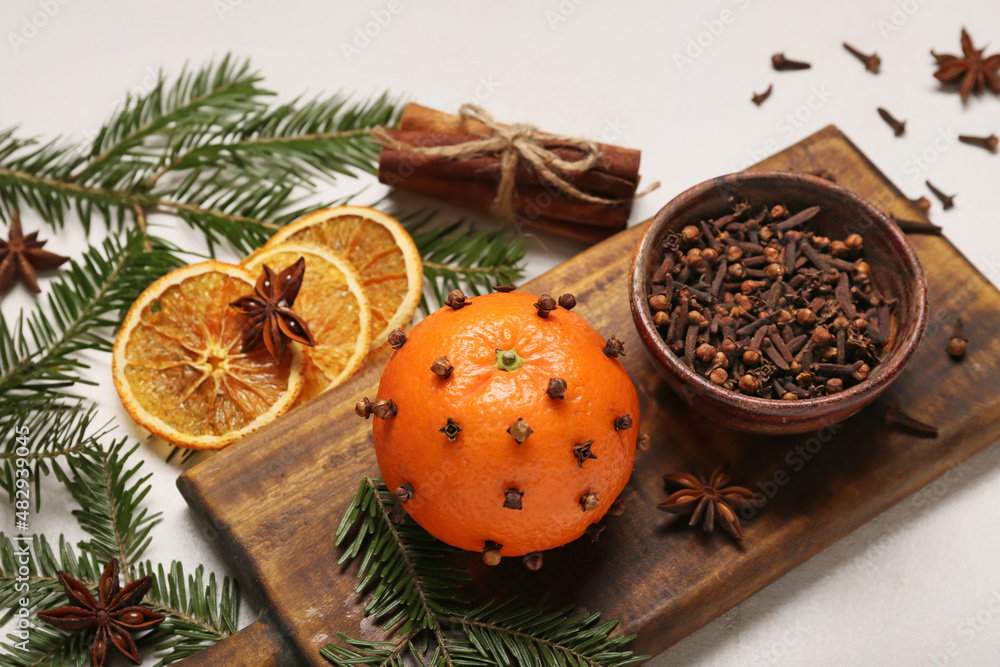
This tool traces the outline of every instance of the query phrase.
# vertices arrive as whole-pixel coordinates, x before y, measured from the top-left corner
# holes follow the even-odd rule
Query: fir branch
[[[184,71],[171,87],[162,76],[148,94],[127,98],[125,106],[107,121],[85,157],[73,146],[16,137],[13,128],[0,131],[0,202],[9,210],[23,205],[34,209],[58,230],[64,223],[67,211],[74,209],[87,230],[95,213],[119,229],[130,223],[144,230],[146,214],[167,210],[204,232],[212,250],[222,238],[244,251],[252,249],[282,224],[298,216],[296,202],[317,192],[316,176],[328,180],[375,171],[379,147],[367,134],[374,125],[395,125],[401,110],[400,102],[384,94],[372,100],[355,102],[343,95],[267,107],[262,98],[272,94],[258,86],[260,78],[246,62],[238,63],[228,56],[218,64],[209,64],[195,72]]]
[[[150,532],[159,519],[161,513],[151,513],[141,503],[152,488],[148,483],[151,473],[138,478],[143,462],[127,467],[129,457],[137,450],[138,444],[126,451],[125,447],[127,440],[123,438],[105,449],[94,449],[68,455],[66,463],[69,472],[56,462],[53,466],[57,477],[70,491],[81,508],[72,511],[81,527],[92,538],[79,544],[81,549],[93,554],[103,563],[117,557],[127,582],[136,575],[131,565],[140,558],[151,541]]]
[[[420,656],[427,650],[425,648],[414,646],[414,640],[421,630],[415,629],[396,643],[392,642],[356,640],[338,631],[337,636],[344,646],[329,644],[321,649],[319,653],[336,665],[378,665],[378,667],[404,667],[410,664],[425,664]]]
[[[166,161],[171,152],[185,145],[185,136],[197,136],[243,115],[257,111],[265,104],[260,98],[274,94],[257,86],[262,77],[252,70],[248,61],[237,62],[228,54],[218,64],[210,63],[196,71],[183,70],[173,85],[168,88],[162,72],[150,93],[127,97],[122,109],[105,122],[95,139],[86,164],[67,179],[81,183],[98,184],[103,188],[133,189],[148,177],[148,171]],[[149,150],[152,140],[167,144],[167,151]]]
[[[200,231],[204,234],[210,253],[214,256],[216,246],[227,241],[231,247],[240,252],[249,253],[263,245],[282,225],[292,221],[314,210],[345,205],[361,193],[355,193],[333,201],[307,206],[297,209],[283,211],[278,218],[278,223],[225,214],[168,201],[167,205],[175,207],[174,212],[193,229]]]
[[[168,575],[162,565],[156,566],[146,560],[133,572],[135,577],[154,574],[153,586],[145,599],[145,604],[165,615],[167,619],[153,631],[137,638],[139,646],[169,652],[157,665],[169,664],[206,648],[220,639],[235,633],[241,598],[236,584],[225,577],[220,591],[213,574],[205,584],[203,567],[199,566],[193,575],[186,575],[179,562],[172,562]],[[30,550],[0,533],[0,604],[5,610],[0,623],[7,623],[20,608],[17,600],[26,596],[30,601],[29,612],[66,605],[65,593],[58,579],[58,572],[63,571],[95,591],[105,563],[86,547],[77,553],[61,535],[58,558],[44,537],[35,536]],[[85,633],[68,634],[33,622],[25,651],[15,647],[24,639],[11,633],[0,647],[0,665],[18,667],[60,664],[85,664],[93,637]],[[29,571],[25,578],[18,573],[21,566]]]
[[[151,188],[164,176],[171,172],[203,169],[207,166],[217,166],[222,162],[242,166],[258,161],[279,172],[298,173],[305,165],[315,173],[353,175],[353,169],[374,173],[380,146],[369,139],[370,129],[377,125],[394,125],[398,119],[400,103],[384,94],[374,100],[349,104],[348,98],[338,93],[327,99],[316,99],[299,106],[298,100],[270,109],[262,110],[229,127],[222,128],[204,144],[196,146],[164,166],[146,181],[146,186]]]
[[[462,667],[517,664],[532,667],[621,667],[648,659],[623,648],[635,635],[613,635],[618,621],[600,622],[600,614],[579,614],[571,607],[553,610],[544,600],[530,605],[514,599],[498,603],[492,602],[470,609],[458,590],[468,574],[444,557],[457,552],[427,534],[412,520],[395,523],[392,510],[396,500],[381,482],[366,477],[336,532],[337,544],[344,549],[339,564],[360,559],[357,576],[360,580],[356,590],[359,596],[370,592],[366,613],[381,621],[390,616],[384,628],[396,630],[397,642],[361,641],[339,633],[342,645],[328,644],[320,653],[335,665],[405,665],[409,660],[422,664]]]
[[[261,112],[221,130],[153,175],[146,183],[156,187],[153,194],[164,199],[157,206],[175,210],[189,225],[203,230],[211,248],[223,238],[242,251],[249,251],[263,243],[278,228],[317,206],[296,210],[295,203],[317,191],[317,177],[332,181],[339,175],[354,177],[360,171],[374,173],[379,147],[367,135],[374,125],[395,123],[399,112],[399,103],[384,94],[371,102],[350,103],[340,94],[324,100],[314,100],[299,106],[297,101]],[[159,180],[168,173],[174,177],[166,181]],[[234,221],[240,222],[238,227],[226,223]]]
[[[98,214],[120,230],[131,218],[141,230],[145,225],[145,215],[152,212],[162,212],[178,215],[194,228],[202,231],[211,245],[224,237],[240,250],[247,251],[257,246],[282,225],[319,205],[296,209],[296,202],[318,189],[310,174],[317,171],[331,180],[339,174],[354,176],[356,171],[372,171],[377,158],[366,130],[354,129],[335,139],[318,136],[260,138],[238,144],[231,154],[222,150],[225,146],[203,145],[205,151],[218,151],[214,161],[206,161],[176,173],[177,177],[168,188],[160,188],[154,193],[81,184],[58,177],[12,168],[8,165],[0,166],[0,200],[8,210],[25,205],[39,212],[45,221],[57,228],[63,226],[67,210],[74,209],[88,231],[91,218]],[[395,107],[385,106],[382,114],[390,117],[397,112]]]
[[[132,231],[123,238],[109,237],[101,246],[90,248],[79,261],[74,260],[50,286],[50,293],[45,303],[38,306],[25,318],[23,314],[11,325],[0,310],[0,431],[14,421],[22,421],[29,411],[49,408],[53,397],[71,395],[69,389],[74,383],[94,384],[80,376],[80,371],[89,367],[78,355],[84,350],[111,351],[113,333],[127,310],[143,290],[153,281],[182,263],[159,244],[150,252],[145,251],[146,238],[138,231]]]
[[[245,219],[237,219],[232,216],[215,212],[200,211],[192,208],[183,207],[175,210],[177,214],[190,228],[200,231],[204,236],[210,255],[215,256],[216,247],[225,240],[238,252],[247,253],[260,246],[270,238],[278,227],[272,223],[259,220]]]
[[[175,457],[179,457],[177,462],[182,465],[186,464],[198,454],[207,454],[202,450],[192,449],[174,445],[171,443],[166,443],[168,447],[169,451],[163,462],[170,463]]]
[[[92,425],[94,413],[84,402],[67,401],[87,366],[80,356],[87,351],[107,352],[124,312],[153,280],[179,265],[176,249],[149,235],[147,215],[162,212],[173,214],[204,234],[211,249],[223,241],[245,252],[263,243],[279,226],[304,214],[304,198],[315,194],[320,181],[374,171],[379,148],[367,135],[372,125],[395,125],[402,105],[384,95],[368,102],[353,102],[343,95],[269,107],[262,100],[268,94],[249,65],[228,59],[182,75],[170,86],[162,76],[151,93],[130,98],[106,123],[88,151],[64,143],[17,138],[15,128],[0,131],[0,209],[33,208],[56,229],[63,227],[68,212],[75,212],[87,231],[95,216],[128,233],[91,248],[52,284],[49,299],[13,320],[0,311],[0,435],[27,425],[33,435],[28,460],[36,481],[53,471],[83,507],[73,512],[90,538],[79,543],[79,554],[60,537],[59,559],[44,540],[36,539],[30,579],[32,605],[54,606],[64,598],[55,573],[61,569],[94,587],[104,564],[113,556],[120,560],[127,579],[155,572],[152,563],[136,564],[149,544],[157,517],[142,506],[150,487],[122,440],[101,451]],[[412,524],[394,525],[387,513],[392,498],[368,483],[368,529],[382,535],[379,562],[367,560],[359,590],[372,594],[366,609],[404,639],[385,650],[394,664],[405,653],[419,661],[431,651],[433,664],[466,664],[471,654],[451,618],[464,617],[459,588],[467,575],[460,569],[438,566],[448,549]],[[140,640],[170,652],[161,664],[179,660],[236,631],[240,594],[227,578],[219,590],[212,575],[206,585],[202,567],[187,578],[177,562],[167,571],[159,565],[150,598],[169,620]],[[437,296],[460,284],[473,294],[523,277],[523,245],[509,243],[499,234],[471,235],[457,224],[432,232],[423,220],[414,227],[428,269],[427,278]],[[24,653],[7,643],[0,665],[85,661],[86,644],[51,629],[35,629]],[[11,613],[16,568],[10,541],[0,535],[0,595]],[[15,460],[0,450],[0,487],[13,491],[19,481]],[[373,547],[359,532],[353,543],[359,550]],[[413,593],[405,599],[397,595],[399,588]]]
[[[73,207],[89,233],[89,220],[97,213],[120,229],[125,226],[127,215],[134,215],[137,208],[145,212],[164,212],[179,215],[183,213],[214,218],[235,224],[239,227],[264,227],[273,230],[278,229],[279,225],[266,221],[148,194],[86,186],[75,183],[37,175],[28,172],[0,167],[0,199],[9,210],[25,204],[40,213],[43,219],[57,229],[62,227],[66,211]]]
[[[220,591],[214,573],[205,581],[203,565],[187,576],[180,562],[173,562],[168,571],[147,561],[136,565],[151,540],[151,530],[160,518],[142,505],[151,488],[148,474],[140,477],[142,461],[130,466],[129,460],[139,445],[126,450],[124,438],[104,450],[98,447],[66,453],[66,467],[53,464],[56,476],[70,491],[80,508],[73,511],[81,527],[91,538],[78,544],[79,555],[60,537],[61,558],[57,559],[43,536],[34,538],[34,556],[28,555],[27,578],[19,576],[25,554],[18,551],[10,539],[0,535],[0,602],[7,610],[7,621],[15,610],[15,600],[25,592],[18,588],[27,579],[32,608],[42,609],[59,605],[65,594],[57,578],[60,569],[95,589],[105,564],[115,557],[120,563],[127,582],[148,574],[155,577],[146,602],[168,618],[154,631],[140,638],[139,643],[168,653],[159,664],[172,663],[203,649],[220,639],[236,632],[240,602],[239,590],[235,583],[224,577]],[[77,656],[75,644],[67,649],[60,643],[61,633],[45,632],[36,637],[32,633],[30,651],[20,652],[10,644],[4,647],[15,657],[27,659],[55,650]]]
[[[79,166],[84,160],[77,145],[67,143],[59,137],[45,143],[35,137],[21,138],[16,135],[17,125],[0,130],[0,161],[10,171],[36,175],[39,178],[47,178],[59,181],[69,180],[71,172]]]
[[[0,604],[4,609],[0,624],[8,622],[19,611],[19,598],[28,597],[30,604],[29,609],[47,609],[65,604],[65,592],[58,579],[58,572],[62,571],[96,589],[104,565],[97,562],[93,554],[77,553],[63,537],[59,537],[59,556],[56,555],[47,539],[43,536],[35,535],[30,543],[30,549],[25,548],[26,543],[21,541],[15,542],[0,532]],[[27,578],[21,574],[21,567],[26,567],[28,572]]]
[[[365,613],[383,622],[386,628],[397,628],[397,635],[403,636],[418,628],[430,631],[441,648],[445,664],[452,667],[453,662],[447,649],[438,618],[463,599],[456,589],[467,577],[457,568],[440,565],[442,559],[454,550],[428,534],[413,522],[397,524],[392,517],[391,508],[395,503],[387,489],[378,481],[364,477],[353,506],[344,517],[336,534],[336,545],[341,546],[351,541],[338,561],[339,565],[351,560],[367,549],[358,568],[356,593],[360,596],[371,591],[371,598],[365,607]]]
[[[619,622],[614,620],[599,624],[600,613],[584,614],[575,612],[573,606],[552,611],[544,602],[531,605],[512,600],[503,603],[489,603],[462,616],[452,616],[445,619],[448,624],[462,629],[464,637],[455,641],[453,651],[471,660],[480,659],[486,664],[516,664],[527,667],[560,667],[574,665],[621,667],[648,659],[649,656],[636,656],[630,651],[618,649],[634,639],[635,635],[611,635]]]
[[[83,185],[69,181],[67,175],[51,175],[42,170],[34,170],[15,161],[4,163],[0,167],[0,198],[7,212],[27,207],[39,213],[43,220],[58,230],[64,226],[66,213],[75,209],[85,229],[89,233],[91,219],[97,212],[110,224],[116,224],[119,229],[124,226],[127,212],[138,206],[146,206],[154,203],[155,199],[139,193]],[[63,148],[66,155],[73,154],[72,148]]]
[[[462,220],[440,227],[429,228],[436,213],[420,212],[401,217],[423,258],[424,276],[438,305],[442,305],[448,292],[454,289],[462,289],[474,295],[489,293],[495,285],[515,284],[524,278],[526,247],[522,240],[509,238],[504,231],[477,233]],[[421,301],[421,308],[426,312],[430,311],[425,293]]]
[[[102,568],[93,559],[74,552],[64,538],[60,537],[60,557],[56,557],[46,538],[35,535],[31,543],[15,542],[0,532],[0,602],[5,610],[0,623],[6,623],[19,613],[27,613],[33,617],[33,611],[61,606],[67,603],[65,592],[57,577],[59,571],[63,571],[94,589]],[[32,618],[26,634],[17,634],[25,630],[17,630],[7,635],[7,641],[0,644],[0,665],[7,667],[37,667],[55,665],[86,665],[93,638],[83,633],[68,633],[37,622]],[[19,603],[22,598],[28,598],[29,606],[24,608]],[[21,568],[26,568],[29,575],[23,576]]]
[[[76,454],[99,447],[98,440],[109,431],[106,427],[95,429],[93,425],[96,418],[96,406],[80,401],[73,403],[51,400],[46,404],[41,404],[21,421],[10,420],[0,425],[0,440],[3,444],[0,453],[0,488],[7,491],[9,503],[14,507],[17,490],[26,489],[28,484],[33,480],[36,511],[41,509],[41,480],[51,473],[51,463],[60,457]]]
[[[23,639],[15,633],[7,634],[7,641],[0,646],[7,653],[0,653],[0,667],[78,667],[89,664],[89,655],[92,645],[93,639],[83,633],[71,633],[43,625],[32,625],[28,639]]]
[[[167,617],[164,623],[142,639],[145,643],[153,646],[159,651],[170,651],[157,665],[170,664],[207,648],[219,640],[237,632],[237,624],[241,599],[238,586],[226,576],[220,591],[214,573],[209,575],[208,584],[204,580],[204,567],[199,565],[193,575],[185,575],[182,565],[175,560],[167,573],[162,565],[154,566],[147,561],[139,567],[138,576],[154,575],[153,585],[146,598],[147,604]]]

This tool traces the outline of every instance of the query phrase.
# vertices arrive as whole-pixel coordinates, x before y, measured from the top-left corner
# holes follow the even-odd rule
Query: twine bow
[[[381,126],[372,129],[372,136],[384,146],[432,158],[466,159],[488,153],[498,153],[500,157],[500,178],[496,197],[492,204],[492,212],[497,219],[508,220],[513,218],[515,177],[518,162],[522,159],[533,167],[541,179],[565,194],[587,202],[605,205],[621,204],[644,195],[658,187],[660,183],[654,183],[642,193],[627,199],[609,199],[589,194],[578,189],[560,175],[585,172],[594,167],[601,151],[595,142],[570,136],[544,133],[527,124],[514,124],[506,127],[498,123],[488,112],[476,105],[464,104],[458,112],[462,120],[477,120],[489,129],[490,134],[486,137],[448,146],[419,146],[396,140]],[[565,160],[542,145],[542,141],[556,142],[579,150],[583,155],[575,160]]]

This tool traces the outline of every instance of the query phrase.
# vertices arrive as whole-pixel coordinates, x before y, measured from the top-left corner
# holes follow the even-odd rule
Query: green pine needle
[[[25,640],[13,633],[7,635],[7,640],[2,646],[8,653],[0,654],[0,667],[82,667],[90,664],[89,655],[94,638],[84,633],[71,633],[48,626],[39,624],[31,626],[29,639]]]
[[[137,229],[121,238],[110,236],[100,246],[90,247],[80,260],[73,260],[51,284],[49,296],[26,316],[22,314],[11,324],[0,310],[0,430],[13,421],[22,422],[30,412],[49,408],[53,397],[74,395],[70,389],[75,383],[93,384],[80,377],[80,371],[89,367],[80,357],[83,351],[110,352],[115,330],[129,307],[150,283],[183,263],[159,244],[147,251],[144,245],[147,240]]]
[[[262,244],[283,225],[316,208],[320,187],[341,178],[376,172],[379,147],[368,135],[375,125],[396,126],[403,102],[387,95],[360,101],[341,95],[276,104],[249,63],[228,57],[169,79],[161,74],[152,91],[128,97],[88,146],[20,137],[15,127],[0,130],[0,213],[31,209],[57,231],[75,214],[87,233],[97,218],[113,233],[70,264],[49,287],[49,296],[25,313],[0,315],[0,486],[13,501],[30,480],[38,507],[42,479],[53,473],[80,506],[72,512],[88,537],[74,547],[60,536],[57,554],[43,536],[34,536],[27,584],[32,613],[66,603],[57,575],[61,570],[95,588],[108,559],[118,558],[128,579],[153,574],[155,583],[145,601],[168,617],[158,628],[137,638],[139,645],[167,652],[158,664],[168,664],[191,655],[236,632],[241,597],[235,583],[206,574],[200,565],[188,576],[176,561],[168,568],[142,560],[159,517],[144,506],[150,479],[124,439],[102,446],[108,429],[97,424],[94,405],[79,392],[91,352],[108,353],[125,312],[151,282],[184,263],[181,250],[149,234],[147,216],[168,213],[203,234],[212,255],[222,245],[247,253]],[[344,642],[322,650],[338,664],[402,663],[402,659],[437,665],[476,665],[523,650],[569,657],[570,664],[626,664],[612,659],[625,639],[608,636],[612,626],[542,610],[547,628],[514,624],[533,612],[486,606],[471,615],[459,590],[468,576],[463,570],[439,564],[449,549],[411,523],[391,523],[391,495],[367,479],[352,517],[337,534],[350,556],[363,560],[359,590],[370,597],[365,610],[398,633],[399,643]],[[523,279],[525,246],[501,233],[476,233],[461,221],[434,230],[429,214],[404,216],[424,258],[427,293],[440,303],[452,288],[476,294]],[[84,665],[93,636],[34,625],[27,644],[14,633],[0,644],[0,665]],[[0,533],[0,621],[10,621],[22,596],[18,544]]]
[[[503,231],[477,233],[462,219],[444,226],[431,227],[437,216],[434,212],[419,211],[411,214],[398,216],[413,238],[422,257],[427,288],[420,304],[425,314],[430,312],[427,296],[428,290],[438,306],[443,304],[448,293],[460,288],[472,296],[491,292],[494,285],[515,285],[524,278],[526,247],[522,240],[510,237]]]
[[[252,249],[301,212],[300,201],[317,192],[319,182],[374,171],[380,146],[368,137],[372,127],[397,123],[402,103],[385,94],[371,100],[353,101],[343,95],[269,106],[272,93],[258,86],[262,78],[246,63],[227,57],[196,70],[183,72],[172,85],[162,74],[151,92],[131,97],[104,125],[87,151],[62,143],[18,138],[13,127],[0,132],[0,202],[7,211],[20,207],[32,208],[57,229],[65,223],[67,212],[74,209],[87,230],[96,215],[118,230],[128,224],[144,229],[146,215],[156,212],[173,213],[204,233],[212,250],[222,238],[243,252]]]
[[[193,575],[185,575],[182,565],[175,560],[167,572],[161,564],[155,567],[148,560],[139,566],[139,576],[154,575],[153,585],[146,599],[146,603],[167,617],[165,621],[144,638],[144,642],[160,651],[170,651],[156,666],[170,664],[207,648],[219,640],[236,633],[240,604],[240,593],[237,585],[228,578],[224,578],[220,591],[215,574],[210,574],[207,584],[204,579],[204,567],[199,565]]]
[[[447,557],[458,551],[436,540],[408,518],[397,524],[393,518],[394,497],[380,481],[365,477],[335,534],[343,553],[337,565],[359,559],[357,595],[369,595],[364,612],[383,623],[386,630],[395,630],[396,642],[363,641],[338,633],[341,644],[328,644],[320,653],[335,665],[403,665],[413,662],[435,666],[462,667],[517,664],[526,667],[621,667],[647,659],[623,648],[635,635],[613,635],[618,621],[600,622],[600,614],[579,614],[572,607],[553,609],[543,600],[531,605],[515,599],[487,603],[471,609],[459,590],[469,575]]]
[[[58,579],[58,572],[63,571],[72,577],[87,583],[95,588],[105,564],[99,563],[92,554],[78,553],[63,537],[59,538],[58,555],[44,536],[35,535],[29,544],[30,548],[27,558],[28,581],[29,591],[23,588],[25,582],[19,571],[26,556],[24,542],[15,541],[0,532],[0,605],[4,610],[0,623],[7,623],[20,610],[19,599],[27,596],[31,610],[43,610],[68,604],[64,590]],[[33,623],[33,628],[48,627]]]
[[[151,540],[150,532],[159,519],[160,513],[151,514],[141,503],[151,489],[148,481],[152,474],[139,477],[142,462],[129,466],[129,457],[139,448],[138,443],[126,450],[127,439],[123,439],[113,443],[106,449],[97,448],[71,454],[66,459],[65,468],[57,462],[54,466],[56,476],[72,494],[80,508],[73,511],[81,527],[92,538],[79,544],[80,549],[93,554],[104,563],[116,557],[123,571],[131,573],[131,566],[140,559]]]
[[[264,106],[263,98],[274,94],[258,87],[261,77],[252,70],[248,61],[237,62],[228,54],[217,64],[211,63],[195,71],[184,69],[173,85],[168,85],[162,73],[153,89],[144,95],[127,96],[123,108],[107,120],[96,136],[84,166],[68,176],[70,181],[107,189],[132,190],[142,183],[147,174],[165,162],[173,154],[185,148],[189,142],[240,115],[255,112]],[[152,151],[150,146],[164,146],[166,150]]]
[[[27,609],[32,621],[26,647],[18,648],[24,638],[11,633],[0,645],[0,667],[37,667],[41,665],[86,665],[94,634],[85,632],[67,633],[39,622],[34,618],[35,612],[69,604],[65,592],[58,580],[58,573],[62,571],[86,584],[95,595],[98,582],[106,562],[85,546],[78,552],[60,535],[58,556],[44,537],[35,536],[26,554],[23,542],[16,542],[0,532],[0,605],[4,610],[0,623],[7,623],[21,610],[19,599],[27,597],[31,604]],[[129,579],[153,574],[154,578],[152,587],[142,603],[163,614],[167,619],[152,631],[136,637],[138,647],[168,652],[156,665],[170,664],[207,648],[221,639],[235,633],[240,604],[240,593],[235,583],[225,578],[220,589],[213,574],[205,583],[203,566],[199,566],[193,575],[186,575],[181,564],[174,561],[168,570],[146,561],[133,570]],[[27,567],[28,577],[19,576],[19,567]]]
[[[399,103],[385,94],[371,101],[350,104],[346,96],[336,94],[326,99],[315,99],[300,105],[299,100],[272,108],[260,110],[239,122],[220,129],[203,143],[178,156],[147,179],[146,186],[152,186],[169,173],[202,170],[223,164],[231,164],[239,168],[271,169],[273,173],[288,173],[303,179],[316,174],[338,174],[350,176],[356,171],[374,173],[380,147],[368,137],[371,128],[377,125],[395,125],[398,119]]]
[[[0,423],[0,440],[3,444],[0,450],[0,489],[7,491],[9,503],[13,506],[32,484],[36,512],[41,509],[41,483],[43,478],[51,473],[54,462],[62,457],[82,453],[99,447],[98,441],[110,430],[106,427],[95,427],[97,407],[84,401],[66,402],[53,399],[48,402],[37,405],[37,409],[25,415],[23,419]]]

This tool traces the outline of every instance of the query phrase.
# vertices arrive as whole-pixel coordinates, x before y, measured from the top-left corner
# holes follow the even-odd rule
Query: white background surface
[[[635,206],[633,224],[652,214],[677,192],[704,179],[741,168],[834,122],[909,196],[925,195],[924,177],[958,196],[956,209],[943,213],[936,200],[931,215],[969,258],[997,283],[1000,156],[954,142],[953,134],[1000,132],[1000,99],[992,95],[972,99],[964,108],[955,92],[941,92],[928,51],[957,52],[960,27],[967,26],[978,43],[1000,46],[1000,7],[995,0],[953,2],[938,0],[809,2],[734,0],[695,2],[529,1],[497,3],[397,0],[401,9],[361,51],[345,58],[344,48],[388,1],[376,0],[348,3],[251,0],[46,3],[59,9],[42,21],[43,0],[5,1],[0,7],[0,124],[21,123],[23,133],[89,138],[127,90],[148,88],[158,67],[175,74],[187,60],[196,65],[227,52],[250,56],[280,98],[340,89],[366,95],[386,89],[447,111],[476,96],[496,117],[643,149],[644,181],[660,180],[664,187]],[[652,664],[1000,665],[1000,532],[1000,449],[994,446],[968,462],[950,482],[939,482],[875,520],[662,655]],[[182,560],[191,571],[198,562],[221,574],[227,567],[199,532],[173,483],[181,467],[163,462],[163,449],[145,444],[140,451],[156,485],[148,503],[164,514],[148,556],[155,561]],[[32,521],[37,531],[80,537],[56,486],[51,486],[42,513]],[[532,239],[528,278],[570,257],[582,246],[547,237]],[[119,434],[131,428],[110,383],[108,357],[93,358],[103,416],[120,421]],[[883,74],[871,75],[839,45],[844,39],[883,58]],[[779,50],[815,64],[808,72],[775,73],[768,57]],[[874,112],[881,104],[909,122],[906,137],[897,140]],[[52,239],[50,249],[79,257],[82,235],[69,231]],[[5,317],[31,301],[20,288],[2,302]],[[771,83],[776,91],[760,109],[748,99]],[[200,236],[183,231],[162,233],[198,249]],[[0,529],[10,532],[10,510],[2,509]],[[342,180],[340,193],[358,190],[358,182]],[[28,213],[24,225],[33,230],[40,222]],[[11,33],[27,38],[12,45]],[[677,54],[691,59],[679,68]]]

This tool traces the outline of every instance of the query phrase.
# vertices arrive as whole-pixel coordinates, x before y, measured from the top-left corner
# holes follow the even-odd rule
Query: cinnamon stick
[[[495,193],[495,188],[488,185],[469,182],[457,188],[454,182],[414,174],[406,180],[404,189],[447,201],[455,205],[477,211],[488,211]],[[532,206],[522,212],[519,206],[513,222],[518,231],[527,231],[539,229],[578,239],[592,242],[606,238],[621,230],[626,225],[612,226],[586,223],[555,218],[548,215],[550,210]]]
[[[441,198],[453,203],[482,212],[488,212],[496,196],[497,180],[485,178],[491,169],[476,172],[471,169],[467,160],[426,162],[416,167],[409,162],[409,154],[385,149],[379,157],[379,181],[385,184]],[[542,216],[574,223],[580,223],[615,229],[625,229],[631,208],[631,199],[627,203],[611,206],[602,206],[597,214],[593,204],[569,197],[552,188],[518,182],[514,195],[516,214],[532,219]],[[499,172],[499,160],[495,158],[482,158],[496,163],[495,168]]]
[[[460,160],[432,160],[386,147],[380,156],[380,169],[399,174],[406,174],[409,167],[403,167],[404,163],[419,168],[421,173],[430,177],[497,183],[500,178],[501,165],[499,157],[486,155]],[[635,190],[635,183],[600,170],[596,167],[590,171],[562,175],[564,179],[583,191],[608,198],[621,199],[631,197]],[[394,139],[411,145],[428,146],[456,145],[477,139],[478,135],[458,133],[431,135],[417,131],[388,130],[388,134]],[[530,165],[519,162],[516,169],[516,180],[519,187],[523,184],[544,185],[544,181]],[[580,152],[571,148],[560,148],[557,143],[543,142],[543,145],[562,159],[573,161],[579,159]]]
[[[413,131],[430,134],[439,133],[443,134],[460,133],[484,136],[489,134],[488,128],[477,120],[472,119],[464,120],[457,116],[426,107],[415,103],[408,103],[400,119],[399,131]],[[597,143],[600,152],[594,170],[628,181],[634,185],[638,185],[641,151],[607,144]],[[580,154],[574,149],[568,149],[576,156]],[[552,146],[560,145],[556,141]]]
[[[639,177],[640,151],[597,143],[599,150],[593,167],[583,172],[557,172],[561,180],[591,197],[615,201],[611,203],[588,201],[548,182],[540,175],[538,167],[520,156],[513,172],[514,190],[510,200],[514,224],[520,228],[546,229],[570,237],[593,241],[626,227]],[[491,212],[496,201],[503,168],[500,151],[465,156],[447,157],[422,155],[417,149],[390,144],[384,147],[380,155],[378,175],[380,182],[402,189],[421,193],[481,212]],[[465,119],[411,103],[404,110],[399,129],[386,131],[389,138],[406,145],[420,148],[456,146],[491,136],[491,129],[474,118]],[[584,156],[582,146],[567,145],[565,140],[538,133],[530,140],[562,161],[576,162]]]

